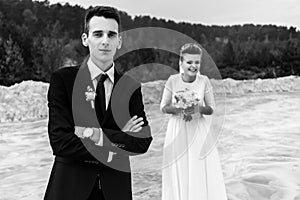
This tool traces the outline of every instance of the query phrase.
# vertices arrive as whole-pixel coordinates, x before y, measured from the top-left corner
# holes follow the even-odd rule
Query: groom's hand
[[[84,138],[83,133],[83,132],[85,129],[85,127],[76,126],[74,127],[75,131],[75,135],[76,135],[80,138]]]
[[[143,123],[144,125],[143,119],[142,117],[138,118],[136,115],[130,119],[125,125],[122,129],[123,132],[127,132],[128,131],[133,132],[137,132],[141,130],[142,128]]]

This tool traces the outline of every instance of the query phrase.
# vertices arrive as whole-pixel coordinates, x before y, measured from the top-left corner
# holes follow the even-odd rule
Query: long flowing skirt
[[[199,115],[194,115],[192,121],[186,122],[183,120],[181,116],[172,116],[169,121],[165,139],[163,160],[162,179],[162,200],[227,200],[225,186],[217,148],[215,147],[205,156],[201,158],[200,153],[204,142],[207,136],[208,130],[208,123],[206,119]]]

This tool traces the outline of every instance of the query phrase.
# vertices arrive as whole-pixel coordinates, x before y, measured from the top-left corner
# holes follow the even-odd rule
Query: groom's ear
[[[117,47],[117,49],[120,49],[122,45],[122,38],[123,37],[119,36],[119,43]]]
[[[88,37],[86,33],[83,33],[81,38],[82,40],[82,42],[83,46],[88,47],[88,40],[87,42],[88,38]]]

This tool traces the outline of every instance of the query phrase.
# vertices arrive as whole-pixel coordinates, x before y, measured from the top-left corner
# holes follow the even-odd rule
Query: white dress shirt
[[[108,77],[104,82],[105,94],[106,105],[106,109],[107,109],[111,95],[113,87],[114,81],[114,62],[112,65],[110,69],[105,72],[102,71],[99,67],[97,67],[95,63],[89,57],[87,64],[89,71],[90,71],[91,79],[93,83],[94,90],[96,91],[97,84],[97,80],[96,78],[101,74],[105,74],[105,73],[109,76]],[[101,128],[100,129],[100,139],[98,143],[96,143],[96,145],[101,146],[103,146],[103,132]],[[111,155],[111,152],[110,153]]]
[[[106,110],[108,105],[112,91],[113,86],[114,82],[114,63],[113,63],[111,68],[105,72],[103,72],[100,68],[95,65],[91,59],[90,57],[87,63],[90,73],[92,82],[93,82],[94,90],[96,91],[97,84],[97,80],[96,78],[101,74],[107,74],[108,76],[108,77],[104,82],[105,93],[106,105]]]

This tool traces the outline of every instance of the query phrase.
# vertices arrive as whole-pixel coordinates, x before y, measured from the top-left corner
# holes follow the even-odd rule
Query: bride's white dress
[[[209,125],[206,119],[198,113],[192,115],[192,120],[188,122],[184,121],[181,115],[172,115],[169,120],[165,139],[163,160],[162,179],[162,200],[227,200],[225,186],[217,149],[215,146],[205,157],[200,157],[200,152],[203,151],[202,146],[208,133]],[[191,83],[184,82],[182,79],[181,74],[174,74],[176,75],[171,75],[166,83],[161,103],[161,108],[170,103],[174,103],[175,101],[174,95],[177,91],[181,91],[186,89],[193,90],[202,101],[205,104],[215,108],[212,87],[208,78],[202,75],[197,75],[197,78]]]

